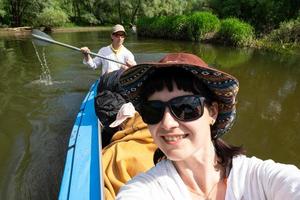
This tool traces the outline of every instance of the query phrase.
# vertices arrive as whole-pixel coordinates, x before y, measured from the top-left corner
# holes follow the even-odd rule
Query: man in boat
[[[111,123],[115,120],[117,114],[122,105],[126,102],[122,95],[119,93],[118,82],[116,82],[118,75],[122,71],[136,64],[134,56],[123,44],[127,34],[123,26],[119,24],[112,27],[111,38],[112,43],[106,47],[102,47],[97,53],[104,58],[98,57],[92,58],[89,53],[90,53],[90,49],[87,47],[82,47],[81,50],[84,56],[83,63],[89,66],[94,69],[101,65],[102,71],[95,99],[95,110],[98,117],[103,127],[102,132],[102,136],[103,146],[106,146],[109,142],[112,136],[119,128],[110,128],[109,125]],[[124,65],[117,63],[118,62],[124,63]],[[112,62],[111,60],[115,60],[116,62]]]
[[[87,47],[82,47],[81,50],[84,56],[84,58],[83,63],[89,66],[94,69],[95,69],[99,66],[103,67],[102,68],[102,75],[116,70],[122,69],[126,69],[131,66],[136,65],[136,62],[133,54],[123,45],[126,35],[127,35],[125,30],[123,26],[119,24],[116,24],[116,25],[112,27],[111,37],[112,43],[106,47],[102,47],[98,52],[98,54],[104,57],[109,59],[119,61],[117,62],[125,63],[125,65],[110,61],[106,59],[98,57],[92,58],[89,53],[90,53],[90,49]]]

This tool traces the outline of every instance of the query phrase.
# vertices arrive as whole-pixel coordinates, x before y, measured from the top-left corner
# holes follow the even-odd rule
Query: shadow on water
[[[21,199],[57,199],[62,174],[66,149],[72,127],[81,103],[89,87],[100,74],[100,70],[92,71],[82,65],[82,55],[71,50],[55,46],[49,46],[43,50],[38,48],[35,50],[29,37],[0,37],[0,64],[1,68],[0,81],[0,199],[10,200]],[[248,49],[238,49],[176,41],[145,39],[131,37],[126,40],[126,45],[135,55],[138,63],[159,60],[168,52],[191,52],[201,57],[209,64],[232,74],[240,80],[240,92],[238,96],[238,115],[236,123],[231,132],[223,138],[235,144],[243,144],[250,154],[264,159],[271,158],[277,161],[295,164],[300,167],[299,148],[300,112],[299,102],[300,96],[299,86],[300,80],[300,57],[286,57],[274,54]],[[55,39],[78,47],[89,46],[92,51],[98,51],[99,47],[109,44],[109,34],[105,32],[83,32],[79,33],[59,33],[51,35]],[[47,73],[44,64],[43,57],[46,57]],[[40,61],[37,57],[36,50],[40,53]]]

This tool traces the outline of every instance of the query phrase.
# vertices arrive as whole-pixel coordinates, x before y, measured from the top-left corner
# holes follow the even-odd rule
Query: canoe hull
[[[100,180],[102,180],[100,170],[101,172],[101,159],[99,151],[102,149],[99,135],[98,121],[94,107],[94,98],[96,94],[98,81],[97,81],[91,86],[90,90],[83,101],[81,107],[74,124],[69,141],[69,142],[64,170],[59,196],[59,200],[71,200],[82,199],[89,200],[98,199],[103,199],[101,189],[102,184]]]

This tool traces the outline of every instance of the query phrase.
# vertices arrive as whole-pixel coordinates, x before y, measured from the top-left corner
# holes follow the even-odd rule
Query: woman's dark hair
[[[148,79],[144,82],[140,92],[141,102],[146,101],[153,93],[157,91],[162,91],[166,87],[169,91],[173,91],[173,83],[175,83],[178,89],[194,93],[195,94],[199,94],[205,97],[205,103],[209,105],[213,102],[217,100],[215,96],[201,80],[195,76],[190,72],[182,68],[176,67],[169,67],[165,68],[158,68],[146,78]],[[214,138],[213,134],[211,137],[215,148],[215,151],[219,159],[219,164],[226,170],[224,174],[229,174],[233,157],[245,153],[245,150],[240,146],[234,146],[228,144],[220,138]],[[157,149],[154,155],[154,162],[155,164],[166,157],[161,150]]]

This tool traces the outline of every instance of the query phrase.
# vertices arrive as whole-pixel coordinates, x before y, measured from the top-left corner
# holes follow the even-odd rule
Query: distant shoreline
[[[296,54],[300,55],[300,46],[292,44],[288,45],[288,44],[283,45],[280,43],[271,43],[261,42],[253,48],[260,49],[269,50],[281,53]],[[90,27],[66,27],[52,28],[52,32],[82,32],[101,31],[109,31],[111,30],[111,26],[92,26]],[[1,37],[10,36],[26,36],[30,35],[33,28],[28,26],[26,27],[5,28],[0,28],[0,39]],[[38,29],[43,30],[43,27]]]
[[[97,31],[109,31],[111,30],[111,26],[96,26],[92,27],[64,27],[54,28],[53,27],[52,32],[78,32]],[[0,28],[0,36],[11,35],[26,35],[31,34],[31,32],[33,28],[28,26],[24,27],[6,28]],[[42,27],[41,29],[43,29]]]

